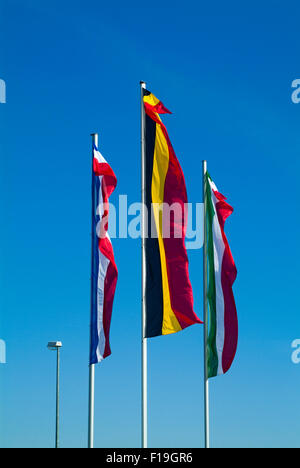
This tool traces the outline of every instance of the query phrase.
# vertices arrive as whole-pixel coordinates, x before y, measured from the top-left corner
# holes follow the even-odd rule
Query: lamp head
[[[62,342],[58,341],[53,341],[55,342],[49,342],[47,346],[48,349],[54,351],[62,347]]]

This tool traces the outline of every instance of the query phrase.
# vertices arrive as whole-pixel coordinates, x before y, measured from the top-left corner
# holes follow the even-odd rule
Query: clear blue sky
[[[291,363],[291,341],[300,337],[299,258],[299,234],[300,107],[291,102],[291,82],[299,76],[299,1],[205,2],[193,1],[113,2],[84,0],[0,0],[0,77],[7,82],[7,105],[0,104],[0,207],[1,211],[0,276],[0,338],[7,342],[7,365],[0,365],[0,447],[44,447],[53,446],[55,358],[46,348],[48,340],[63,340],[62,368],[61,441],[63,447],[85,447],[87,435],[90,243],[90,132],[100,132],[100,148],[119,178],[114,198],[127,193],[129,202],[140,200],[139,80],[143,80],[174,114],[164,118],[185,174],[190,202],[201,202],[201,159],[207,159],[210,174],[236,210],[226,228],[239,273],[235,286],[240,328],[238,354],[229,374],[211,381],[211,405],[212,445],[216,447],[299,447],[300,415],[299,385],[300,367]],[[100,447],[138,447],[140,443],[140,240],[115,239],[114,246],[119,275],[111,332],[112,356],[96,369],[96,445]],[[195,326],[177,335],[154,339],[150,344],[150,413],[149,444],[153,447],[195,447],[203,445],[203,395],[202,326]],[[189,251],[191,279],[194,291],[196,312],[202,317],[202,250]]]

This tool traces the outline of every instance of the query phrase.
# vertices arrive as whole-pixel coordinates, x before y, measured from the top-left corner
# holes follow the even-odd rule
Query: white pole
[[[95,404],[94,406],[95,398],[95,366],[93,363],[89,368],[89,405],[88,428],[88,448],[93,449],[94,447],[94,410]],[[98,149],[98,134],[92,134],[92,171],[93,169],[93,152],[94,144]],[[93,271],[92,269],[93,257],[93,237],[94,233],[92,231],[91,234],[91,276]],[[92,230],[93,228],[94,204],[93,202],[94,196],[93,177],[92,180]],[[92,295],[93,291],[92,290],[92,276],[91,279],[91,314],[92,312]],[[91,336],[90,338],[90,348],[91,346]]]
[[[146,228],[145,191],[146,187],[145,186],[145,114],[143,98],[143,90],[146,89],[146,82],[140,82],[141,94],[141,169],[142,175],[141,179],[142,185],[142,438],[142,448],[147,448],[148,444],[148,402],[147,387],[148,383],[147,380],[148,376],[147,371],[147,338],[145,337],[146,333],[146,304],[145,300],[146,286],[146,265],[145,248]]]
[[[95,377],[95,366],[96,365],[92,364],[89,369],[89,420],[88,441],[88,448],[93,450],[94,446],[94,399]]]
[[[207,163],[204,159],[203,164],[203,192],[204,214],[204,237],[203,260],[203,297],[204,319],[204,385],[204,422],[205,444],[205,448],[210,448],[210,435],[209,402],[209,384],[207,362],[207,349],[208,327],[208,315],[207,292],[207,235],[207,230],[206,213],[207,215],[206,196],[205,194],[206,190],[206,183]]]

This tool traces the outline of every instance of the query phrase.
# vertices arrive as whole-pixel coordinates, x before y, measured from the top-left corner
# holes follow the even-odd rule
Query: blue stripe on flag
[[[96,230],[97,225],[100,220],[100,216],[97,213],[97,209],[99,202],[100,178],[93,173],[93,197],[92,202],[93,206],[92,227],[92,267],[91,290],[91,337],[90,360],[90,365],[98,363],[97,350],[99,344],[98,327],[98,319],[97,296],[98,279],[99,265],[99,252],[98,243],[99,241]]]

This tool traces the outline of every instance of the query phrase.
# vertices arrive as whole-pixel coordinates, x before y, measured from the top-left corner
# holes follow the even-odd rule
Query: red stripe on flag
[[[172,308],[182,329],[187,327],[196,323],[202,323],[195,313],[194,310],[192,286],[189,277],[189,264],[185,244],[185,240],[187,224],[187,202],[188,202],[184,175],[171,143],[165,126],[161,122],[161,127],[167,142],[169,150],[169,167],[166,178],[165,183],[164,202],[170,206],[175,203],[181,207],[181,217],[177,219],[173,216],[170,220],[170,237],[163,239],[165,248],[169,285]],[[180,234],[179,238],[175,237]]]
[[[94,156],[93,163],[93,169],[96,176],[103,176],[102,182],[103,186],[102,190],[105,195],[105,200],[103,201],[107,201],[107,200],[115,189],[117,185],[117,179],[113,171],[108,163],[100,163]]]
[[[114,261],[109,263],[108,267],[104,285],[104,295],[103,318],[103,326],[105,338],[105,348],[103,358],[108,357],[111,353],[110,342],[109,338],[112,313],[114,298],[116,287],[118,275],[117,269]]]
[[[232,214],[233,209],[225,200],[227,199],[223,195],[216,191],[213,191],[217,199],[219,200],[216,206],[217,213],[225,249],[223,257],[221,277],[221,281],[224,299],[224,321],[225,337],[222,358],[222,365],[224,373],[228,371],[234,359],[236,352],[238,340],[238,322],[236,306],[232,288],[237,276],[237,270],[235,264],[224,229],[226,219]]]

